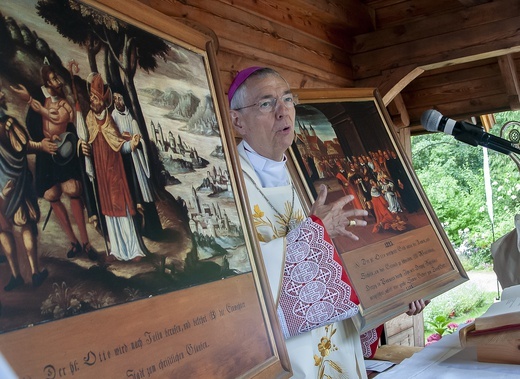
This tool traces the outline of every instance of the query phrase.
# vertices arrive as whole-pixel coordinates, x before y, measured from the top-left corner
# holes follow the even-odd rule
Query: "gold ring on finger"
[[[349,226],[355,226],[357,224],[355,220],[350,220],[349,222]]]

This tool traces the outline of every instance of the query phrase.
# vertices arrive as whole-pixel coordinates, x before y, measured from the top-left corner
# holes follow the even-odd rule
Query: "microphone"
[[[520,154],[520,149],[518,145],[497,136],[485,132],[484,129],[476,125],[463,121],[456,121],[445,116],[433,109],[429,109],[422,114],[421,119],[421,123],[426,130],[433,132],[443,132],[452,136],[456,139],[462,142],[475,146],[479,145],[508,155],[512,152]]]

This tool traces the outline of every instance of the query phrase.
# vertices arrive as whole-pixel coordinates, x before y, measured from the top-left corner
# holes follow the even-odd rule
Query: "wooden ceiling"
[[[217,58],[223,87],[227,87],[237,71],[250,65],[268,65],[279,69],[292,85],[302,88],[333,87],[377,87],[397,127],[412,133],[424,132],[419,118],[426,109],[434,108],[450,118],[461,119],[512,109],[520,108],[518,72],[520,56],[520,0],[514,0],[216,0],[139,0],[163,13],[193,24],[214,37],[218,46]]]
[[[375,83],[385,98],[385,104],[394,97],[394,103],[388,107],[393,116],[396,126],[412,126],[412,132],[423,131],[420,126],[420,115],[427,109],[434,108],[455,119],[461,119],[520,108],[519,98],[518,63],[520,48],[520,1],[454,0],[419,1],[363,0],[375,16],[374,30],[367,33],[353,35],[352,64],[356,86]]]

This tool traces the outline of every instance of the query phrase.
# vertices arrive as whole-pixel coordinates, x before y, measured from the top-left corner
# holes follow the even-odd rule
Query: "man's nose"
[[[282,117],[288,114],[289,113],[291,108],[286,104],[284,102],[280,97],[275,104],[275,108],[276,116],[278,117]]]

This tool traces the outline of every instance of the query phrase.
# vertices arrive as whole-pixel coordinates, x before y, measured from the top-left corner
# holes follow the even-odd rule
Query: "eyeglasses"
[[[258,110],[263,113],[268,113],[273,112],[276,107],[277,102],[278,98],[271,97],[273,98],[269,98],[263,99],[256,103],[246,106],[234,109],[236,110],[240,110],[248,108],[257,106]],[[291,92],[280,97],[284,106],[288,108],[294,108],[294,106],[298,104],[298,99],[297,95],[292,94]]]

